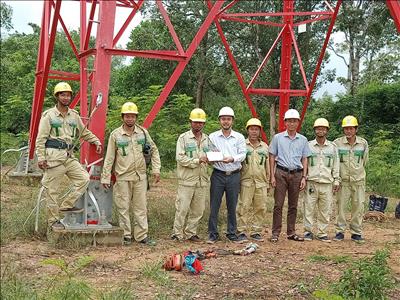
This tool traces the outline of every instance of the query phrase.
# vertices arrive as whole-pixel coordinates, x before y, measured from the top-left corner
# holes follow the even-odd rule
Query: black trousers
[[[238,196],[240,191],[240,173],[234,173],[229,175],[219,172],[213,171],[211,176],[210,197],[210,213],[208,225],[208,231],[210,237],[214,236],[218,236],[218,216],[224,191],[226,195],[227,217],[227,235],[236,234],[237,228],[236,213],[236,209],[238,200]]]

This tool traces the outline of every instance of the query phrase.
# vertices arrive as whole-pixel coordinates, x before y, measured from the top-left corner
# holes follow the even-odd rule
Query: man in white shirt
[[[213,165],[214,169],[211,176],[210,197],[210,213],[208,226],[209,238],[208,243],[214,243],[219,239],[218,226],[218,215],[224,191],[226,195],[226,202],[228,215],[226,236],[230,241],[240,243],[244,241],[243,237],[237,236],[236,208],[240,189],[240,176],[241,162],[246,158],[246,147],[244,135],[232,130],[234,118],[234,112],[232,108],[228,107],[223,107],[219,112],[219,120],[221,129],[215,132],[211,133],[209,137],[215,148],[214,150],[221,152],[223,157],[222,161],[215,162]]]

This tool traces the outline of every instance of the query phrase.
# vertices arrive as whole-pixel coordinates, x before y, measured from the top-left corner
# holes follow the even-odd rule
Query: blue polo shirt
[[[298,133],[296,135],[293,139],[289,137],[288,132],[284,131],[275,135],[272,140],[269,146],[269,151],[272,155],[276,156],[276,163],[281,166],[292,170],[296,169],[303,168],[301,161],[302,158],[311,156],[311,151],[306,137]]]

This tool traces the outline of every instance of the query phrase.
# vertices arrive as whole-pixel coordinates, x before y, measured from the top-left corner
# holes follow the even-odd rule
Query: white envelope
[[[222,152],[206,152],[207,157],[210,162],[214,162],[221,161],[224,159]]]

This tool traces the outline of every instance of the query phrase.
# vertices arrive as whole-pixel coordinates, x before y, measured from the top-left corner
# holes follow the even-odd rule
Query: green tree
[[[335,52],[338,57],[342,58],[348,68],[347,77],[338,79],[345,85],[348,92],[353,96],[356,92],[360,82],[361,66],[363,60],[367,70],[371,70],[376,58],[382,53],[388,52],[385,50],[387,44],[393,43],[399,40],[393,20],[390,15],[384,1],[376,1],[358,0],[356,1],[343,1],[341,10],[337,19],[335,31],[344,33],[344,41],[339,43],[331,44],[330,49]],[[394,63],[398,66],[398,61]]]
[[[12,20],[12,16],[13,12],[12,7],[3,2],[1,2],[0,5],[0,18],[1,30],[9,31],[9,30],[13,29]],[[2,34],[3,36],[3,31]]]

